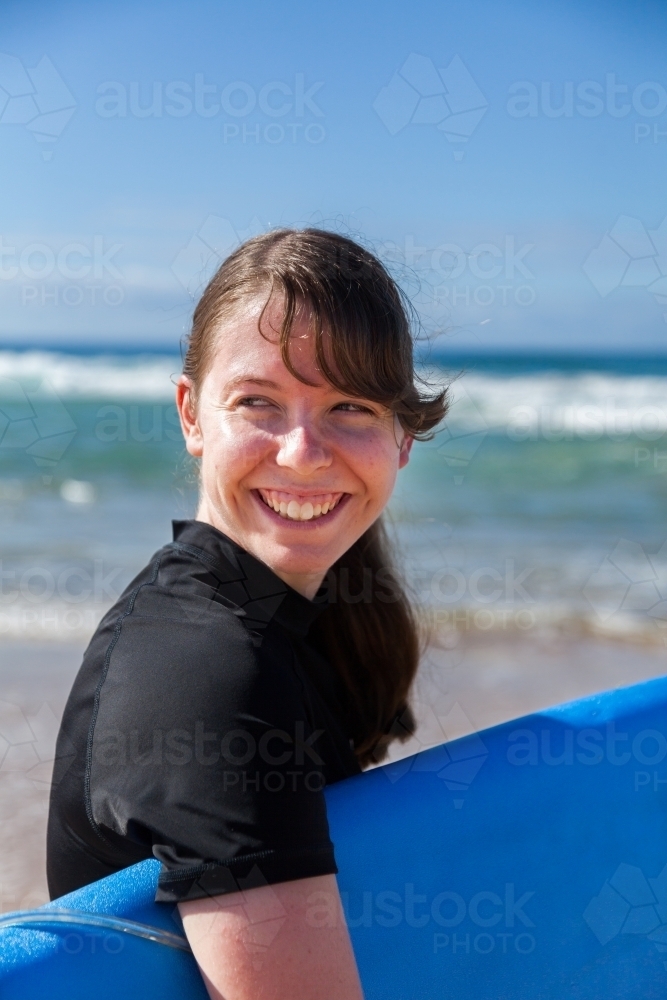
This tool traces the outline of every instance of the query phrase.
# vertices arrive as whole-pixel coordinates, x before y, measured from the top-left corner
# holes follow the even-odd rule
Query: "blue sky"
[[[0,68],[0,343],[173,348],[188,326],[193,296],[233,240],[267,226],[317,224],[357,235],[383,255],[415,296],[428,332],[459,350],[665,350],[667,336],[667,210],[667,109],[666,8],[661,2],[441,2],[233,3],[190,0],[77,3],[4,0]]]

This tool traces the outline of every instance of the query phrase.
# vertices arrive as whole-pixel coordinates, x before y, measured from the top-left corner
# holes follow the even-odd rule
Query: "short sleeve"
[[[325,772],[318,742],[323,731],[312,728],[288,637],[278,626],[268,626],[276,633],[259,641],[229,608],[193,603],[169,616],[140,609],[121,622],[108,651],[90,743],[89,816],[103,838],[128,838],[147,849],[162,862],[156,901],[172,902],[237,891],[244,888],[337,872],[323,794]]]

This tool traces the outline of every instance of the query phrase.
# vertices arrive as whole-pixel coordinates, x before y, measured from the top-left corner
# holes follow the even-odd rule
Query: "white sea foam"
[[[588,372],[569,374],[546,372],[512,375],[470,372],[455,380],[450,387],[452,402],[448,425],[461,431],[502,431],[517,439],[543,437],[552,439],[577,437],[595,439],[605,435],[621,438],[633,433],[647,440],[655,440],[667,431],[667,376],[629,375]],[[87,356],[44,350],[18,351],[0,350],[0,379],[14,380],[24,386],[29,382],[46,380],[61,399],[149,400],[173,400],[173,380],[182,368],[178,355],[99,355]],[[445,372],[430,372],[429,382],[446,382]],[[12,384],[0,382],[0,396],[6,395]]]
[[[173,376],[181,371],[180,358],[175,355],[143,355],[133,356],[109,355],[85,356],[38,350],[24,352],[0,350],[0,379],[14,380],[23,386],[30,381],[47,381],[61,399],[88,398],[147,400],[172,400],[174,391]],[[0,396],[12,389],[10,385],[0,383]]]
[[[544,372],[518,375],[466,374],[451,384],[452,407],[448,419],[449,425],[470,431],[505,431],[516,440],[543,438],[555,440],[577,438],[594,440],[604,436],[621,439],[633,434],[647,441],[656,440],[667,431],[667,376],[623,375],[588,372],[569,375]]]

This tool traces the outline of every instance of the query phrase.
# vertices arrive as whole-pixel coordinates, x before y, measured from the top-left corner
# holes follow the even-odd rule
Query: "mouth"
[[[264,505],[285,520],[297,522],[322,520],[330,517],[332,513],[348,495],[342,492],[330,493],[324,493],[308,496],[274,490],[262,489],[256,489],[256,493]]]

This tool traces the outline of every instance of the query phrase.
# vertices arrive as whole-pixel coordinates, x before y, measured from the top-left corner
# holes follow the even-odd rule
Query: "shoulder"
[[[241,602],[233,600],[237,595],[228,587],[221,587],[220,577],[206,553],[193,547],[169,543],[155,553],[149,562],[127,587],[99,624],[95,638],[104,642],[132,632],[164,647],[182,631],[188,633],[190,642],[201,645],[218,638],[221,632],[230,639],[245,644],[253,640],[243,622],[245,615]]]
[[[237,602],[230,584],[222,585],[216,573],[194,553],[170,544],[158,552],[105,618],[85,657],[97,677],[101,714],[136,718],[154,715],[158,704],[167,716],[197,715],[201,718],[228,713],[257,712],[291,716],[296,711],[302,713],[302,691],[293,667],[293,650],[282,630],[269,626],[265,628]]]

